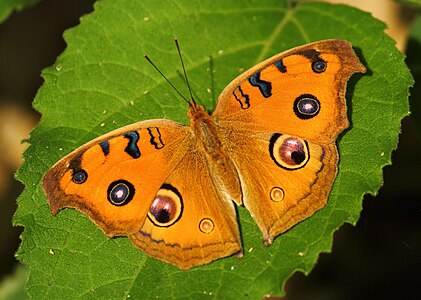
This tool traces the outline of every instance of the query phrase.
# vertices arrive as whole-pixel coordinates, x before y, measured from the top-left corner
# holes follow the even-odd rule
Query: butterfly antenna
[[[184,62],[182,57],[180,47],[177,38],[174,38],[174,39],[177,49],[180,59],[183,71],[187,86],[190,94],[191,100],[193,104],[196,104],[196,102],[193,96],[191,87],[189,83],[185,67]]]
[[[144,58],[155,68],[158,72],[170,85],[182,98],[183,99],[190,105],[191,105],[191,102],[184,96],[181,93],[171,82],[158,68],[146,54],[144,54]]]

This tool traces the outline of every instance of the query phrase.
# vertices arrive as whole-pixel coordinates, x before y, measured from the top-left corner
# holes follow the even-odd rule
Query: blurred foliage
[[[417,7],[421,7],[421,0],[394,0],[396,1],[403,4]]]
[[[29,297],[26,293],[25,289],[25,285],[27,281],[29,273],[28,269],[22,265],[17,265],[13,273],[7,277],[4,278],[0,283],[0,299],[5,300],[22,300],[29,299]]]
[[[407,59],[406,61],[416,82],[414,86],[411,90],[410,105],[411,106],[412,118],[415,124],[419,134],[421,134],[421,17],[418,17],[413,25],[407,48]]]
[[[12,12],[13,10],[17,10],[18,11],[36,4],[37,3],[42,0],[0,0],[0,23],[4,21]]]

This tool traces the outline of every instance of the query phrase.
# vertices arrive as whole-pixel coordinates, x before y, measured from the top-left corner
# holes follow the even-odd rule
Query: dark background
[[[313,271],[307,277],[301,273],[295,273],[286,285],[287,296],[282,299],[421,299],[421,158],[421,145],[420,130],[414,124],[414,120],[421,124],[419,112],[415,111],[413,115],[403,121],[399,147],[393,154],[393,165],[384,169],[384,185],[377,196],[366,195],[360,219],[355,227],[345,223],[335,234],[332,253],[322,253]],[[44,0],[34,7],[11,15],[0,27],[0,111],[4,105],[19,107],[23,118],[35,120],[40,117],[31,107],[31,102],[42,82],[40,74],[42,69],[53,64],[56,58],[66,48],[62,35],[64,30],[79,24],[79,17],[92,11],[94,0]],[[13,170],[9,170],[8,176],[11,183],[0,194],[0,281],[14,270],[16,263],[14,255],[19,243],[19,235],[22,229],[12,227],[11,220],[16,207],[16,199],[24,187],[13,179]],[[408,63],[416,79],[421,74],[420,61],[421,46],[414,40],[410,40],[408,47]],[[415,85],[410,101],[413,107],[420,108],[421,96],[420,89]]]

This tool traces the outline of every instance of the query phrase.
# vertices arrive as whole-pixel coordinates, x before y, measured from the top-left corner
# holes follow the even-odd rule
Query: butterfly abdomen
[[[203,106],[193,105],[190,108],[187,114],[191,121],[192,135],[197,149],[201,155],[205,156],[207,162],[209,167],[212,171],[213,179],[214,183],[229,194],[232,199],[238,204],[242,204],[242,194],[239,176],[234,164],[228,154],[221,141],[220,135],[220,131],[210,115],[206,111]]]

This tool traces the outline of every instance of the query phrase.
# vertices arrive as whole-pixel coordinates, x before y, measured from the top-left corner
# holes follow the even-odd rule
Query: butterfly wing
[[[150,120],[127,126],[100,137],[79,148],[55,164],[45,175],[42,182],[52,213],[56,214],[62,207],[73,207],[83,212],[109,236],[128,235],[134,244],[149,255],[166,261],[183,269],[202,264],[241,251],[241,244],[234,206],[227,196],[222,193],[212,180],[205,160],[196,155],[190,127],[166,120]]]
[[[145,223],[137,233],[130,236],[132,242],[149,255],[176,265],[182,269],[188,269],[194,266],[208,263],[216,259],[230,255],[241,251],[241,243],[234,204],[227,194],[223,192],[223,188],[213,178],[203,153],[197,153],[193,155],[187,155],[182,159],[177,167],[165,181],[153,205],[156,209],[151,210]],[[173,210],[169,218],[165,212],[162,216],[161,209],[167,206],[179,208]]]
[[[266,244],[270,244],[275,237],[299,222],[310,216],[325,205],[330,191],[337,173],[338,156],[335,143],[320,145],[285,134],[273,133],[260,133],[238,132],[230,135],[230,140],[237,144],[237,149],[230,154],[237,167],[243,191],[243,202],[262,232]]]
[[[221,93],[215,110],[212,116],[220,129],[222,142],[236,166],[242,186],[244,204],[255,220],[262,232],[266,243],[270,244],[274,237],[311,215],[325,204],[337,173],[338,156],[335,141],[339,133],[347,127],[345,93],[347,81],[353,73],[366,71],[348,42],[339,40],[327,40],[299,47],[272,57],[239,76]]]
[[[231,82],[222,92],[212,116],[220,126],[229,127],[235,126],[258,132],[283,132],[321,144],[331,143],[348,125],[345,98],[346,84],[350,76],[356,72],[365,72],[365,67],[360,63],[349,42],[341,40],[326,40],[295,48],[274,56],[245,72]]]
[[[136,232],[141,227],[145,220],[154,196],[168,175],[176,166],[183,155],[180,151],[186,143],[187,126],[164,120],[152,120],[138,123],[121,128],[100,137],[86,144],[65,157],[58,162],[47,172],[42,181],[42,185],[54,216],[62,207],[73,207],[87,214],[104,232],[108,236],[125,235]]]

